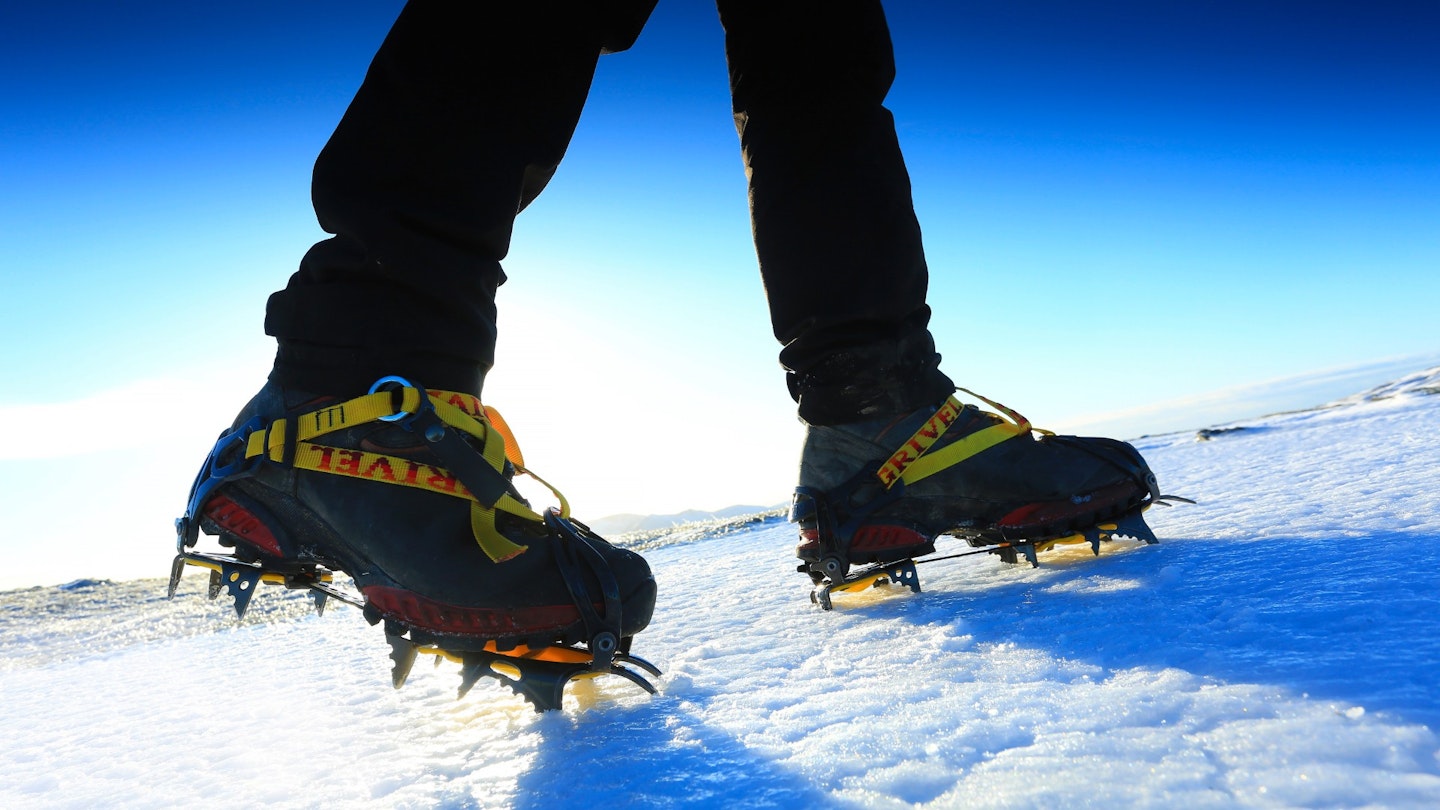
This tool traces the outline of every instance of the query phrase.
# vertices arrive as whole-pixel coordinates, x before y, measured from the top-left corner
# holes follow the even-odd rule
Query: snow
[[[1201,503],[1148,513],[1162,544],[1110,543],[1098,559],[1081,546],[1042,555],[1042,567],[1005,566],[989,555],[921,565],[922,594],[883,588],[837,598],[834,612],[818,611],[790,560],[793,530],[776,516],[636,535],[660,581],[661,604],[635,650],[666,670],[653,699],[616,677],[575,685],[563,713],[537,714],[507,690],[486,680],[457,702],[458,668],[418,664],[405,689],[391,690],[384,638],[354,611],[338,605],[317,618],[303,595],[267,587],[239,623],[224,601],[206,602],[201,572],[191,572],[176,600],[165,601],[163,580],[82,582],[0,593],[0,807],[39,807],[318,807],[791,806],[937,807],[1440,807],[1440,630],[1437,626],[1440,514],[1440,368],[1328,407],[1225,425],[1200,442],[1193,432],[1140,439],[1166,490]]]

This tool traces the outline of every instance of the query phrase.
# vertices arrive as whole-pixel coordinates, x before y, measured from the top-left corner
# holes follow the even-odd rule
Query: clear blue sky
[[[950,376],[1053,427],[1084,424],[1132,408],[1185,419],[1177,402],[1225,388],[1400,356],[1440,353],[1435,322],[1440,280],[1440,3],[1241,2],[908,2],[889,4],[899,75],[890,99],[910,168],[932,273],[934,328]],[[122,471],[147,458],[163,491],[172,466],[182,491],[208,442],[261,380],[272,346],[260,331],[264,303],[320,234],[308,205],[309,169],[400,5],[396,2],[112,3],[55,1],[0,9],[0,404],[30,448],[0,459],[0,481],[35,480],[39,463],[66,469],[88,444],[109,449]],[[783,500],[798,436],[775,358],[749,238],[744,186],[727,94],[722,35],[712,6],[688,0],[663,0],[634,50],[603,58],[585,118],[556,181],[519,222],[503,290],[500,359],[485,395],[511,417],[534,467],[560,485],[586,515]],[[13,418],[57,413],[60,402],[97,417],[86,423],[30,427]],[[642,461],[615,448],[645,436],[676,448]],[[162,462],[138,430],[172,435],[178,462]],[[1120,435],[1191,426],[1138,418],[1112,425]],[[105,415],[83,398],[117,391]],[[184,493],[164,493],[171,513]]]

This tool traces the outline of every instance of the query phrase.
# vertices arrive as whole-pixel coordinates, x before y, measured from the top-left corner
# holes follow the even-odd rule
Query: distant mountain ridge
[[[684,524],[746,516],[774,509],[774,506],[734,505],[716,511],[686,510],[675,514],[653,515],[620,514],[603,517],[593,521],[586,521],[587,525],[602,536],[669,528]]]
[[[1340,399],[1321,407],[1329,407],[1383,400],[1406,395],[1420,396],[1440,394],[1440,365],[1409,374],[1390,382],[1376,386],[1364,392]]]

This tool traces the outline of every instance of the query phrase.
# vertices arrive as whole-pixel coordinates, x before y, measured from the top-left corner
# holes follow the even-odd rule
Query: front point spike
[[[237,618],[243,618],[257,585],[261,579],[261,572],[258,568],[226,562],[221,565],[220,575],[228,593],[233,597]],[[212,575],[211,588],[215,588],[215,579]]]
[[[1034,569],[1039,567],[1038,558],[1034,542],[1024,542],[1019,545],[1022,550],[1026,559]]]
[[[387,639],[392,649],[389,657],[394,663],[392,670],[392,682],[395,689],[401,688],[405,683],[417,656],[418,645],[398,635],[387,633]]]
[[[207,592],[207,598],[213,600],[217,598],[223,587],[223,578],[220,569],[211,569],[210,571]]]
[[[324,614],[328,598],[328,596],[325,592],[318,590],[312,590],[311,595],[316,610],[317,616],[323,616]]]
[[[608,672],[626,679],[640,687],[649,694],[653,695],[657,694],[656,688],[647,680],[643,677],[627,668],[617,665],[612,665]]]
[[[1140,509],[1128,514],[1116,521],[1115,533],[1133,538],[1141,541],[1148,545],[1158,544],[1159,540],[1144,519]]]
[[[173,599],[177,591],[186,563],[183,555],[177,554],[172,564],[167,593],[167,599]]]
[[[647,672],[653,676],[658,677],[662,675],[662,671],[657,666],[642,658],[630,654],[627,652],[617,656],[617,660],[625,663],[634,665]]]
[[[532,704],[536,713],[562,709],[564,687],[573,677],[589,670],[585,665],[556,665],[554,666],[533,666],[526,668],[520,668],[521,675],[520,679],[500,678],[515,692]],[[608,671],[615,671],[613,667]]]
[[[494,676],[493,670],[490,669],[488,658],[482,655],[478,656],[462,654],[461,683],[456,699],[463,698],[479,680],[483,676]]]

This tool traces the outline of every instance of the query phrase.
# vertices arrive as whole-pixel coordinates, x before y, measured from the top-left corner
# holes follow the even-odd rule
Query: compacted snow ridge
[[[676,807],[1440,807],[1440,550],[1440,368],[1323,407],[1137,441],[1167,491],[1199,502],[1146,513],[1162,542],[1154,547],[1117,539],[1094,558],[1087,547],[1066,547],[1041,557],[1042,567],[1006,566],[990,554],[920,566],[923,593],[888,587],[835,597],[836,609],[825,613],[810,604],[808,579],[793,570],[794,529],[776,513],[626,536],[654,566],[661,594],[654,621],[633,649],[666,670],[654,698],[616,677],[572,685],[565,711],[538,715],[506,688],[486,680],[457,702],[458,667],[419,663],[404,690],[392,690],[384,635],[342,604],[316,617],[306,595],[266,586],[238,622],[226,596],[207,602],[204,571],[190,570],[176,599],[166,601],[164,579],[116,583],[92,580],[0,593],[0,802],[7,807]]]

